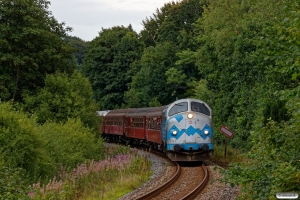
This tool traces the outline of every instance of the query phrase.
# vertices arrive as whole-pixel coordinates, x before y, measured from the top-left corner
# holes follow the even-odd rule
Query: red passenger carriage
[[[130,109],[120,109],[118,110],[113,110],[104,115],[104,120],[102,126],[102,130],[103,134],[108,135],[112,140],[116,140],[123,137],[128,123],[126,115]]]
[[[147,144],[150,146],[156,146],[162,144],[161,137],[161,122],[163,109],[167,106],[160,106],[162,107],[141,108],[133,109],[135,108],[127,109],[123,109],[113,110],[104,115],[104,120],[102,126],[102,134],[112,141],[121,140],[125,138],[131,138],[131,142],[137,143],[138,142],[142,142]]]
[[[163,106],[161,107],[157,107],[153,108],[146,113],[147,127],[146,131],[146,135],[147,141],[154,143],[159,145],[162,144],[161,137],[161,122],[163,114],[163,109],[167,106]]]

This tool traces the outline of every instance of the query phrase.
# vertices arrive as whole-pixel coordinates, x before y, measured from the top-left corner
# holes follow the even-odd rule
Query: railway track
[[[118,199],[118,200],[149,199],[154,200],[159,199],[161,200],[166,199],[170,200],[187,199],[207,200],[208,199],[233,199],[237,198],[240,189],[237,187],[233,188],[228,184],[218,181],[222,176],[217,165],[209,161],[205,161],[205,167],[199,164],[194,166],[180,165],[170,161],[164,154],[157,152],[150,151],[150,153],[148,148],[134,147],[143,151],[153,163],[156,169],[154,175],[142,186]],[[208,184],[210,179],[215,180],[212,184]]]
[[[156,200],[170,199],[191,200],[195,198],[205,187],[209,180],[209,172],[206,166],[198,163],[195,166],[195,162],[193,165],[189,164],[179,164],[175,162],[174,164],[176,167],[176,171],[172,177],[163,184],[159,186],[153,190],[142,195],[137,198],[139,200]],[[152,153],[159,154],[156,152],[150,152]],[[160,156],[164,156],[162,153]]]

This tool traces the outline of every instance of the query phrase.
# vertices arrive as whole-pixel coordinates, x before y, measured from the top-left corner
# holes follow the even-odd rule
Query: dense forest
[[[300,142],[300,19],[300,9],[299,2],[290,0],[266,1],[250,0],[186,0],[170,2],[155,10],[153,14],[142,21],[143,29],[140,33],[136,33],[131,26],[117,26],[100,30],[99,34],[91,41],[85,41],[68,35],[72,28],[63,23],[59,23],[48,9],[50,2],[46,0],[1,0],[0,5],[0,71],[0,198],[15,199],[22,198],[27,185],[40,181],[46,182],[53,177],[61,165],[71,168],[88,160],[102,158],[102,142],[97,133],[97,119],[94,114],[96,110],[166,105],[178,98],[193,97],[206,101],[212,108],[215,133],[215,143],[220,144],[224,137],[218,130],[221,125],[225,125],[235,132],[234,138],[228,144],[247,153],[246,162],[232,164],[224,176],[224,181],[242,186],[241,199],[275,199],[275,193],[282,192],[300,191],[300,154],[298,146]],[[7,190],[7,183],[13,184],[12,189]]]

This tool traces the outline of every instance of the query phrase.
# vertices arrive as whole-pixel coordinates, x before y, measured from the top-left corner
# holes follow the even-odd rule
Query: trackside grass
[[[243,162],[245,162],[245,153],[238,149],[232,148],[234,147],[227,146],[226,151],[226,158],[225,155],[224,145],[216,145],[215,143],[214,148],[214,153],[212,159],[213,162],[225,168],[227,168],[230,163]]]
[[[83,195],[85,197],[82,199],[91,200],[96,200],[101,199],[110,200],[114,200],[119,198],[139,187],[147,180],[149,176],[143,178],[143,175],[138,174],[136,175],[132,174],[134,175],[126,175],[122,177],[121,176],[119,180],[115,180],[106,184],[105,188],[103,193],[99,192],[102,188],[96,187],[91,193],[87,193]]]
[[[116,199],[137,188],[148,179],[151,174],[151,164],[145,156],[138,155],[136,150],[132,151],[127,148],[123,148],[113,147],[112,149],[108,149],[107,153],[108,157],[104,160],[96,161],[92,161],[88,163],[84,163],[77,166],[78,167],[69,172],[62,167],[58,175],[54,178],[46,185],[42,185],[39,183],[33,185],[32,190],[28,195],[33,199],[68,199],[72,200],[81,199],[103,199],[107,200],[112,199]]]

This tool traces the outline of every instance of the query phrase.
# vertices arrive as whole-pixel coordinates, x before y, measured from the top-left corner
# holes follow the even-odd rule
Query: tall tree
[[[92,98],[93,92],[89,81],[82,74],[75,70],[74,69],[74,73],[70,76],[65,73],[56,73],[51,75],[47,75],[45,81],[45,86],[37,95],[31,96],[26,97],[25,102],[25,109],[29,112],[33,112],[37,117],[37,121],[42,124],[49,120],[58,123],[64,123],[70,118],[80,118],[84,125],[88,127],[97,129],[98,124],[96,119],[95,112],[97,110],[97,106]]]
[[[263,92],[265,86],[265,76],[264,72],[268,63],[264,61],[264,57],[258,55],[253,53],[258,49],[257,43],[264,34],[263,29],[277,22],[282,16],[277,6],[269,1],[262,1],[219,0],[217,1],[211,1],[205,10],[202,18],[195,23],[194,35],[196,36],[193,40],[197,45],[197,51],[192,48],[181,52],[177,55],[181,58],[177,63],[183,66],[189,66],[196,65],[200,71],[199,78],[207,80],[208,89],[213,92],[213,100],[214,118],[215,126],[219,126],[225,124],[237,132],[236,137],[231,140],[231,145],[247,147],[243,144],[249,136],[257,111],[261,107],[261,102],[258,100]],[[217,132],[215,142],[222,142],[222,135]]]
[[[24,94],[31,94],[35,93],[36,89],[43,87],[46,74],[52,74],[57,70],[64,71],[68,73],[72,73],[74,68],[72,61],[73,54],[69,46],[67,46],[63,39],[67,32],[71,30],[69,27],[64,28],[65,23],[58,23],[52,14],[48,9],[50,2],[46,0],[2,0],[0,3],[0,86],[0,98],[3,100],[13,99],[17,101],[21,101]]]
[[[127,89],[127,84],[131,82],[131,78],[134,72],[134,68],[130,66],[136,61],[139,60],[143,52],[144,46],[138,39],[137,34],[132,30],[131,26],[125,27],[115,27],[108,29],[103,29],[95,39],[89,45],[86,57],[84,61],[83,72],[89,79],[93,88],[96,101],[100,103],[101,109],[111,109],[115,107],[121,107],[124,101],[123,99],[124,93]]]
[[[125,93],[125,101],[129,107],[139,107],[148,106],[150,102],[158,102],[163,105],[168,104],[172,101],[176,99],[176,93],[173,93],[175,89],[176,85],[167,83],[166,71],[172,67],[175,63],[177,59],[176,54],[177,48],[174,44],[170,43],[162,43],[154,47],[149,47],[145,50],[141,59],[137,64],[140,70],[133,76],[133,80],[130,86],[129,91]]]
[[[141,40],[148,46],[153,46],[165,44],[169,45],[171,43],[176,46],[176,50],[172,65],[165,68],[165,74],[166,82],[173,90],[171,96],[181,98],[188,96],[193,96],[189,92],[194,85],[190,83],[201,78],[202,78],[195,63],[196,59],[197,58],[189,53],[198,49],[198,45],[195,39],[195,24],[202,15],[207,1],[191,0],[182,0],[184,1],[171,2],[164,4],[164,6],[156,11],[152,16],[143,21],[144,29],[140,32]],[[183,51],[178,53],[181,49]]]
[[[82,64],[83,66],[83,61],[85,57],[87,49],[88,42],[85,41],[77,37],[71,36],[66,36],[64,40],[73,48],[74,54],[76,60],[76,64],[77,66],[76,68],[80,71],[81,69]]]
[[[182,0],[184,1],[164,3],[164,6],[159,9],[156,9],[156,12],[150,17],[142,21],[144,28],[140,34],[141,38],[147,46],[155,46],[159,42],[172,42],[177,45],[184,40],[179,39],[179,37],[184,31],[186,37],[188,36],[194,28],[193,25],[202,15],[203,7],[206,3],[206,1],[200,3],[199,0]]]
[[[140,33],[140,37],[143,42],[144,42],[146,46],[155,46],[158,41],[158,31],[165,18],[167,15],[168,10],[170,9],[172,5],[175,5],[175,2],[171,2],[173,3],[165,3],[163,7],[159,9],[157,8],[155,13],[151,16],[142,21],[144,28]]]
[[[258,48],[255,53],[257,59],[260,57],[264,58],[259,64],[262,66],[266,66],[264,72],[266,78],[265,81],[263,94],[259,99],[262,107],[257,118],[255,128],[251,134],[253,147],[248,155],[251,158],[245,163],[234,164],[229,171],[225,172],[225,182],[229,181],[234,184],[240,184],[242,187],[241,199],[275,199],[274,195],[279,191],[283,192],[300,191],[300,155],[299,151],[300,135],[300,107],[299,103],[300,87],[300,80],[299,76],[300,68],[299,62],[300,48],[300,34],[299,36],[300,25],[298,20],[300,16],[299,9],[299,4],[291,0],[286,1],[279,1],[277,5],[280,12],[284,14],[280,21],[272,26],[266,26],[263,32],[265,33],[258,41]],[[285,109],[288,112],[281,112]]]

